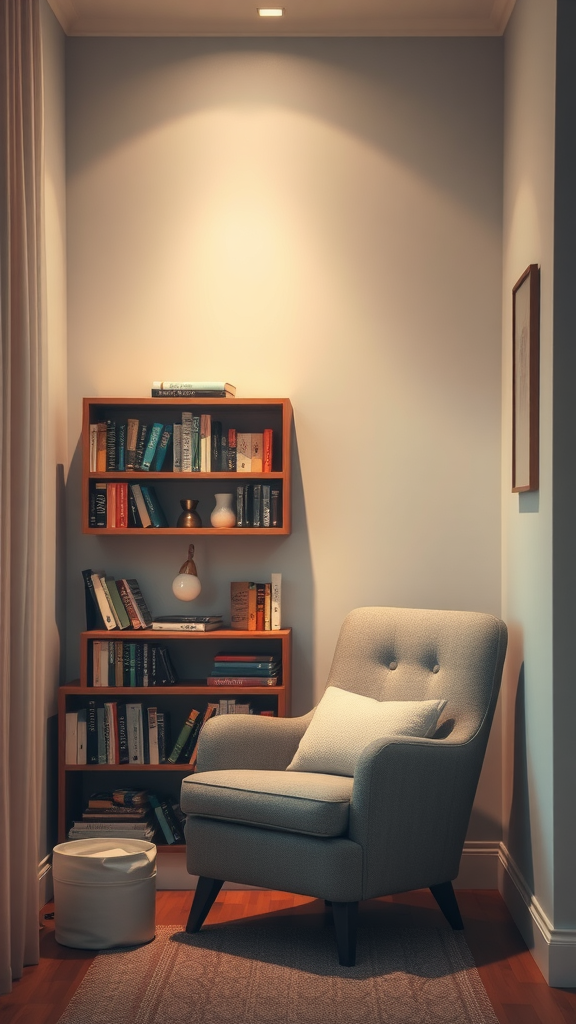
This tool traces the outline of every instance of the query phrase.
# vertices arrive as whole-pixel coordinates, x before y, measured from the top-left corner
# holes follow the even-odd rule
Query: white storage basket
[[[53,853],[53,867],[56,940],[63,945],[77,948],[98,949],[141,944],[151,941],[155,934],[156,846],[152,843],[140,840],[122,839],[88,839],[63,843],[55,847]]]

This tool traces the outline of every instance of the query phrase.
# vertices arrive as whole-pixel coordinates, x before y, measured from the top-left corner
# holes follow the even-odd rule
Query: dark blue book
[[[163,528],[168,526],[166,518],[158,499],[154,488],[147,485],[141,485],[141,491],[147,507],[153,527],[158,528]]]
[[[126,447],[127,427],[127,423],[120,423],[117,427],[117,469],[122,472],[126,470]]]
[[[154,463],[152,467],[154,471],[159,472],[161,471],[165,463],[166,456],[172,440],[173,430],[173,424],[165,424],[156,451]]]

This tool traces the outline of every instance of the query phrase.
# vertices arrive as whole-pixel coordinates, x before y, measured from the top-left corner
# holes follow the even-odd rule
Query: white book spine
[[[94,589],[105,626],[109,630],[116,629],[116,624],[114,619],[104,591],[102,585],[101,579],[97,573],[93,573],[91,577]]]
[[[65,750],[65,764],[77,764],[78,738],[78,712],[66,712],[66,727]]]
[[[129,758],[129,763],[144,763],[143,750],[142,719],[142,706],[139,704],[126,704],[126,716],[127,734]]]
[[[271,630],[281,630],[281,573],[271,573]]]
[[[157,708],[148,708],[147,712],[148,720],[149,754],[149,763],[156,765],[160,763],[159,756],[158,737],[157,712]]]
[[[237,433],[236,463],[238,472],[251,472],[252,437],[251,433]]]
[[[192,413],[186,412],[182,412],[181,437],[181,466],[182,472],[192,472]]]

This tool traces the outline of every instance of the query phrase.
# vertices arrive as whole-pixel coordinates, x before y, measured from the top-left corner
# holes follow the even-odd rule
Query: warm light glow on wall
[[[284,8],[259,8],[257,9],[259,16],[264,17],[282,17],[284,13]]]

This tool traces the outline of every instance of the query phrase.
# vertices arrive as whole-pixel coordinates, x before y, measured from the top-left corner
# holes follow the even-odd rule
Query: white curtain
[[[42,797],[45,671],[42,595],[44,591],[42,546],[43,486],[43,381],[41,296],[42,98],[41,53],[38,0],[0,0],[0,992],[10,991],[12,980],[21,976],[24,966],[38,962],[39,948],[38,894],[39,831]]]

